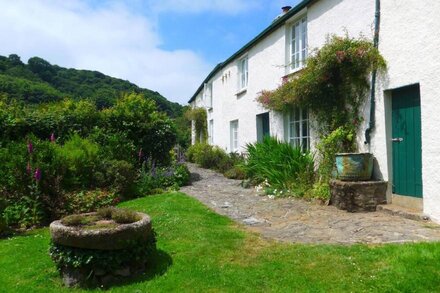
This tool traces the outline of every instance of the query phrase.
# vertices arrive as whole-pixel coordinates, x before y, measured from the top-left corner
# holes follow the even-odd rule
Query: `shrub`
[[[120,160],[111,160],[103,162],[101,167],[105,177],[103,185],[111,189],[119,195],[124,198],[132,198],[136,196],[136,192],[134,187],[134,183],[137,177],[137,172],[134,167],[128,162]]]
[[[233,167],[225,172],[224,171],[224,175],[226,178],[233,179],[242,180],[246,179],[246,173],[243,167],[242,166],[234,165]]]
[[[191,175],[189,171],[187,166],[184,164],[179,164],[179,163],[175,165],[174,169],[174,173],[175,183],[179,186],[184,186],[188,184],[189,184]]]
[[[102,207],[111,206],[117,204],[120,200],[116,193],[105,190],[96,189],[98,190],[92,190],[75,192],[71,192],[64,195],[62,200],[64,203],[64,207],[58,210],[58,217],[64,214],[80,213],[84,213],[94,211]]]
[[[67,140],[63,146],[56,148],[57,154],[57,159],[65,170],[65,176],[63,180],[63,187],[68,188],[86,188],[93,185],[95,176],[94,175],[100,160],[98,155],[99,149],[99,145],[88,139],[81,138],[78,134],[74,134]]]
[[[307,151],[303,151],[299,148],[294,148],[288,143],[282,142],[275,138],[267,137],[263,141],[253,144],[246,145],[247,157],[247,161],[243,166],[244,170],[249,178],[256,182],[262,182],[266,180],[272,187],[280,189],[291,189],[300,184],[307,184],[309,185],[313,183],[314,169],[314,163],[313,156]]]
[[[169,167],[156,167],[155,164],[150,162],[150,163],[145,162],[142,167],[137,184],[137,192],[141,195],[145,195],[157,193],[162,193],[160,192],[156,192],[165,189],[178,190],[180,186],[183,186],[189,183],[190,177],[190,173],[186,165],[180,163],[176,163]]]

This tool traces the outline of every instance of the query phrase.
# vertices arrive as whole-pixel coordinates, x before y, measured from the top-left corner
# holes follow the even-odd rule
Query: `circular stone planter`
[[[78,248],[102,250],[116,250],[128,248],[134,241],[147,241],[152,232],[151,220],[148,215],[141,213],[137,213],[141,218],[139,221],[128,224],[120,224],[115,227],[108,228],[86,229],[80,227],[73,227],[62,224],[61,220],[54,221],[50,225],[50,232],[52,240],[54,243],[66,246]],[[87,217],[95,214],[95,213],[82,214]]]

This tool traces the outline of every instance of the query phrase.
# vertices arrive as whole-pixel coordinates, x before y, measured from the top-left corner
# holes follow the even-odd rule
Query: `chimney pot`
[[[288,11],[289,13],[289,10],[293,7],[289,6],[286,6],[282,7],[282,10],[285,15]]]

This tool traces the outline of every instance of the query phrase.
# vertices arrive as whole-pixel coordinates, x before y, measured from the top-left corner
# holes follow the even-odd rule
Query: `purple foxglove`
[[[33,152],[33,145],[31,141],[28,141],[27,147],[29,155],[30,154],[34,153]]]
[[[36,168],[34,175],[34,179],[37,181],[40,181],[42,176],[40,168]]]

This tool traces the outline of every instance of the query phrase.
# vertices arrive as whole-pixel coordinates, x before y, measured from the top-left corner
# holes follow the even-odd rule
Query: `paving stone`
[[[304,200],[291,198],[280,198],[269,200],[266,196],[261,196],[252,188],[246,189],[240,186],[241,181],[228,179],[213,171],[200,168],[192,164],[187,164],[194,178],[199,178],[192,185],[182,188],[181,191],[197,199],[218,213],[229,217],[239,223],[244,224],[249,230],[260,233],[265,237],[287,242],[304,243],[329,243],[344,244],[367,243],[396,243],[422,241],[440,241],[440,226],[430,222],[422,222],[391,215],[382,211],[370,212],[349,213],[330,206],[323,205],[318,202],[308,202]],[[253,218],[262,222],[251,225],[246,225],[244,220]],[[224,208],[226,202],[230,204],[229,208]]]

